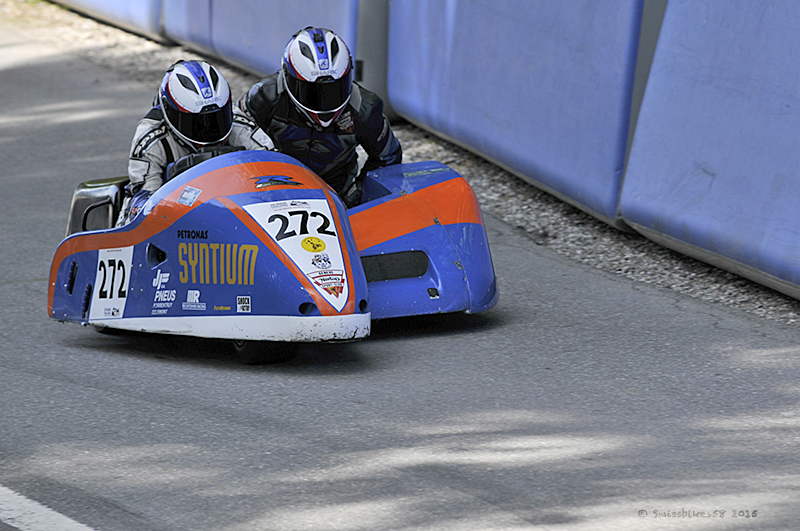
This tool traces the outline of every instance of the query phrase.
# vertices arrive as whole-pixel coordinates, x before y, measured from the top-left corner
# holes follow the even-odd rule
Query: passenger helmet
[[[176,135],[196,148],[223,142],[231,132],[232,124],[232,103],[229,85],[221,73],[214,67],[204,61],[178,61],[168,69],[162,80],[158,98],[164,118],[171,129]]]
[[[332,31],[328,29],[309,27],[295,34],[285,48],[282,63],[282,73],[289,96],[295,105],[314,122],[325,127],[338,117],[349,102],[353,81],[353,68],[350,53],[344,41]]]

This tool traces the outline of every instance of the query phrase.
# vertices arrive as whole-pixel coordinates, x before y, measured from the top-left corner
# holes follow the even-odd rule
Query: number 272
[[[336,236],[336,233],[329,229],[331,223],[327,216],[321,212],[291,211],[287,213],[293,217],[300,216],[300,235],[309,233],[308,228],[309,218],[320,218],[320,222],[316,229],[316,233],[325,235]],[[289,230],[290,219],[284,215],[280,214],[274,214],[268,219],[268,223],[272,223],[275,221],[279,221],[281,225],[276,236],[276,241],[280,241],[285,238],[296,236],[299,234],[293,230]]]
[[[113,259],[99,262],[98,271],[103,273],[98,296],[101,299],[125,298],[126,294],[124,287],[126,275],[125,261]],[[120,271],[120,279],[116,294],[114,292],[117,271]],[[109,282],[109,274],[111,278]]]

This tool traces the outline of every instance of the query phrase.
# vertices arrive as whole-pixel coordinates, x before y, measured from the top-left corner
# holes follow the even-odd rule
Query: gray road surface
[[[148,109],[154,90],[46,47],[31,44],[7,27],[0,34],[0,249],[0,484],[98,531],[400,530],[795,529],[800,495],[800,385],[800,332],[796,328],[591,270],[558,256],[493,218],[486,219],[501,291],[501,304],[485,314],[426,317],[376,323],[371,339],[347,345],[304,347],[297,361],[279,366],[243,367],[226,361],[212,343],[165,341],[163,337],[108,336],[46,317],[47,280],[51,257],[64,232],[72,189],[83,180],[124,173],[127,149],[136,120]]]

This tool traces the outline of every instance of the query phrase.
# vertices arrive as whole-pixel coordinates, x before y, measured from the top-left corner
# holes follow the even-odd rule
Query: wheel
[[[295,343],[266,341],[233,340],[231,344],[232,345],[233,357],[237,362],[248,365],[269,364],[285,362],[292,360],[297,356],[299,349],[299,345]]]
[[[104,335],[115,336],[122,336],[131,333],[127,330],[109,327],[93,325],[94,329],[99,333]]]

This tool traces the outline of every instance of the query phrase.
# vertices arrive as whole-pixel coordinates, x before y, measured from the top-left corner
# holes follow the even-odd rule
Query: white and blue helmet
[[[219,144],[227,138],[232,128],[232,103],[229,85],[221,73],[214,67],[204,61],[178,61],[168,69],[162,80],[158,98],[164,118],[173,132],[182,139],[196,147]]]
[[[339,116],[349,101],[353,83],[353,67],[350,52],[342,39],[329,29],[308,27],[294,35],[285,47],[282,63],[282,74],[289,95],[294,104],[313,121],[322,126],[327,126]]]

